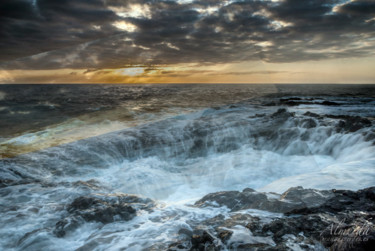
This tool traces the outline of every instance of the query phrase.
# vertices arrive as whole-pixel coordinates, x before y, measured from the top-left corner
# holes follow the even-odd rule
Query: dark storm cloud
[[[1,16],[0,14],[0,55],[2,61],[31,55],[51,50],[67,47],[100,38],[114,33],[116,30],[109,23],[118,17],[104,6],[102,1],[98,0],[39,0],[35,1],[29,0],[2,0],[0,3]],[[95,29],[94,25],[104,25],[103,29],[99,31]]]
[[[342,5],[338,9],[339,12],[342,13],[352,15],[372,15],[373,18],[375,15],[375,2],[373,1],[355,1],[353,2],[349,2]]]
[[[261,60],[269,62],[293,62],[307,60],[317,60],[333,58],[358,57],[373,55],[375,48],[375,32],[374,3],[370,1],[312,0],[286,0],[277,2],[254,0],[202,1],[104,0],[38,0],[35,5],[32,0],[3,0],[0,4],[0,8],[4,14],[0,18],[0,59],[3,63],[2,68],[44,69],[65,68],[117,68],[132,64],[144,64],[148,65],[186,63],[216,63],[239,62],[249,60]]]

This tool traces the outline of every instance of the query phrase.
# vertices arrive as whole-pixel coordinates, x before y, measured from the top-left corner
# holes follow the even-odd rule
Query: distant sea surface
[[[375,185],[375,85],[328,85],[178,84],[160,85],[0,85],[0,237],[0,250],[31,250],[74,250],[99,240],[99,249],[137,247],[146,249],[158,243],[167,243],[173,239],[169,232],[197,218],[204,219],[228,212],[217,209],[193,209],[188,205],[208,193],[229,190],[241,190],[248,187],[262,191],[283,192],[291,186],[322,189],[358,189]],[[66,206],[76,198],[94,193],[109,198],[112,194],[125,193],[148,197],[161,203],[152,213],[144,213],[134,222],[113,222],[103,227],[97,222],[81,225],[65,237],[60,238],[51,230],[66,213]]]

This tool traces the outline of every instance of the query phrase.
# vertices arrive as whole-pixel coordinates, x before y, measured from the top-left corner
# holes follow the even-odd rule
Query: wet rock
[[[237,191],[218,192],[206,195],[195,203],[195,205],[200,207],[209,206],[226,206],[232,211],[237,211],[245,209],[257,209],[281,213],[288,212],[294,209],[303,208],[308,204],[312,204],[316,205],[323,202],[329,198],[326,196],[313,190],[305,190],[300,188],[291,189],[282,195],[274,194],[269,194],[257,192],[255,190],[247,188],[241,192]]]
[[[334,192],[330,191],[323,190],[309,189],[304,189],[303,187],[299,186],[297,187],[293,187],[284,192],[280,197],[281,200],[283,200],[302,203],[309,207],[319,206],[326,202],[326,201],[334,196]]]
[[[206,195],[200,200],[196,202],[195,206],[226,206],[233,211],[250,208],[260,209],[270,211],[282,211],[289,206],[278,208],[276,201],[288,204],[295,208],[288,212],[283,211],[285,216],[258,217],[240,211],[225,218],[219,216],[200,222],[200,225],[208,226],[215,231],[206,232],[202,231],[194,235],[189,239],[195,250],[216,250],[222,246],[229,250],[293,250],[297,249],[306,250],[342,250],[346,251],[359,250],[372,250],[375,239],[375,186],[357,191],[343,190],[327,190],[305,189],[301,187],[293,187],[280,195],[272,193],[259,193],[252,189],[246,189],[242,192],[234,191],[222,192]],[[245,227],[252,232],[245,239],[232,238],[239,226]],[[269,209],[270,205],[276,205],[274,209]],[[275,243],[268,242],[269,238]]]
[[[295,100],[293,101],[298,101],[303,100],[301,98],[297,97],[293,97],[291,98],[281,98],[280,101],[283,102],[290,101]]]
[[[294,98],[284,98],[280,99],[280,103],[283,105],[292,106],[297,106],[303,104],[313,104],[313,103],[309,101],[303,100],[301,98],[297,98],[298,97]]]
[[[370,131],[363,133],[363,137],[364,136],[366,141],[372,141],[374,145],[375,143],[375,131]]]
[[[329,221],[323,221],[321,217],[314,215],[312,216],[304,216],[292,218],[283,218],[277,219],[268,224],[264,225],[262,229],[262,233],[273,232],[273,239],[277,242],[281,242],[285,235],[291,235],[298,236],[301,232],[304,236],[309,237],[319,238],[321,232],[329,226]]]
[[[217,251],[221,250],[219,246],[215,244],[215,237],[206,231],[202,231],[202,233],[198,234],[194,234],[191,238],[191,251],[209,251],[207,250]]]
[[[327,192],[332,192],[332,196],[319,206],[311,206],[293,210],[287,213],[287,215],[296,214],[326,213],[336,213],[346,211],[362,210],[365,211],[375,211],[375,187],[370,187],[356,192],[348,190],[338,190],[324,191]]]
[[[85,221],[92,222],[99,222],[105,224],[117,221],[128,221],[132,219],[136,216],[136,210],[142,209],[145,210],[151,210],[155,203],[150,199],[138,197],[133,195],[117,195],[115,196],[96,196],[98,197],[83,196],[76,198],[72,203],[67,206],[67,212],[70,214],[56,223],[53,233],[58,237],[64,237],[66,233],[75,229]]]
[[[281,108],[276,111],[276,112],[271,115],[271,118],[274,118],[287,119],[291,117],[294,117],[294,113],[288,112],[285,108]]]
[[[303,121],[301,123],[303,128],[314,128],[318,125],[317,124],[313,119],[310,118],[308,119],[301,120]]]
[[[56,223],[55,228],[53,231],[53,232],[58,238],[64,237],[67,232],[75,230],[79,225],[80,225],[78,220],[75,218],[66,218],[62,220],[61,220]]]
[[[318,114],[311,112],[307,111],[309,112],[306,112],[302,115],[306,116],[318,118],[322,117]]]
[[[321,103],[317,103],[319,104],[327,106],[337,106],[342,105],[336,102],[328,101],[324,101]]]
[[[178,232],[178,234],[182,235],[181,234],[188,236],[189,237],[191,237],[193,235],[193,231],[190,230],[185,228],[181,228]]]
[[[101,188],[101,184],[97,181],[93,179],[89,179],[91,180],[83,181],[77,181],[72,183],[73,186],[86,189],[89,190],[99,190]]]
[[[188,246],[187,243],[179,242],[175,243],[173,243],[169,245],[167,251],[171,251],[184,250],[188,250]],[[160,250],[160,248],[158,249],[154,249],[156,250]],[[152,249],[147,249],[150,250]]]
[[[301,102],[289,101],[285,101],[281,103],[284,105],[291,106],[297,106],[301,104]]]
[[[358,116],[336,115],[325,115],[326,117],[336,119],[340,119],[340,120],[336,125],[336,131],[339,132],[355,132],[363,128],[369,127],[373,124],[372,123],[369,119],[360,117]]]
[[[248,117],[251,118],[257,118],[264,117],[267,115],[263,113],[261,114],[256,113],[255,115],[251,116]]]
[[[224,243],[228,241],[232,235],[233,233],[233,231],[227,230],[222,230],[218,232],[218,236],[221,240]]]
[[[115,216],[117,216],[122,220],[126,220],[126,221],[130,220],[135,217],[136,210],[132,207],[125,203],[118,202],[113,203],[101,200],[96,198],[86,197],[79,197],[69,206],[68,211],[79,215],[87,221],[96,221],[104,223],[109,223],[115,221]]]

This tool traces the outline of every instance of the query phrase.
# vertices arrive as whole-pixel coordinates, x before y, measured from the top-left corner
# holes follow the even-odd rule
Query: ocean
[[[181,229],[192,229],[218,216],[231,217],[233,212],[224,206],[197,207],[193,204],[207,194],[251,188],[259,192],[280,194],[292,187],[301,186],[314,189],[340,189],[357,190],[375,185],[375,85],[325,85],[221,84],[75,85],[0,85],[0,250],[168,250],[175,241],[183,241]],[[87,218],[85,213],[73,211],[74,200],[85,196],[108,202],[130,194],[143,199],[132,203],[137,212],[133,218],[126,218],[112,208],[110,221]],[[282,217],[278,213],[260,210],[245,213],[265,218]],[[270,239],[262,239],[260,243],[274,245]],[[65,231],[57,231],[62,224]],[[97,216],[95,210],[89,214]],[[208,223],[202,227],[210,228]]]

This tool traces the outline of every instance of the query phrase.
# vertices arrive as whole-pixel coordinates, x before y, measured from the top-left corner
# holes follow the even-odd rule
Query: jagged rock
[[[138,197],[133,195],[117,195],[115,196],[99,196],[95,197],[83,196],[76,198],[72,203],[67,206],[67,211],[69,215],[56,223],[53,233],[58,237],[63,237],[66,233],[75,229],[85,221],[96,221],[105,224],[113,222],[117,220],[128,221],[132,219],[136,216],[136,210],[139,209],[150,210],[154,206],[154,202],[151,199]]]
[[[167,251],[171,251],[184,250],[188,250],[188,245],[187,247],[186,243],[182,243],[176,242],[178,243],[173,243],[169,245]],[[148,250],[152,250],[151,248]],[[154,249],[157,250],[159,249]]]
[[[356,192],[348,190],[342,190],[320,191],[326,193],[332,192],[329,199],[328,198],[325,202],[318,206],[311,205],[303,208],[295,209],[287,213],[287,215],[296,214],[301,214],[324,213],[336,213],[344,211],[355,210],[371,211],[375,211],[375,187],[365,188]]]
[[[64,219],[57,222],[53,231],[54,234],[58,237],[64,237],[66,233],[75,229],[80,225],[79,221],[76,218],[72,217],[68,217]]]
[[[109,223],[115,221],[115,216],[117,216],[121,219],[126,221],[131,219],[135,216],[136,210],[132,207],[127,204],[129,203],[117,202],[114,203],[90,197],[79,197],[73,201],[73,203],[69,206],[68,211],[79,215],[87,221],[96,221],[104,223]]]
[[[228,241],[232,235],[233,233],[233,231],[227,230],[222,230],[218,232],[218,236],[221,240],[224,243]]]
[[[282,195],[261,193],[249,188],[243,190],[242,192],[236,191],[219,192],[206,195],[195,203],[196,206],[226,206],[232,211],[236,211],[246,209],[256,209],[274,212],[284,213],[296,209],[304,208],[308,205],[318,205],[329,199],[328,192],[323,193],[316,190],[310,189],[306,190],[300,187],[290,189]]]
[[[373,129],[372,131],[368,131],[363,133],[363,135],[366,141],[372,141],[375,146],[375,132]]]
[[[332,191],[323,190],[309,189],[304,189],[303,187],[299,186],[297,187],[293,187],[284,192],[280,197],[280,199],[288,201],[296,202],[300,202],[304,204],[309,207],[317,206],[321,205],[334,196],[334,192]]]
[[[282,105],[293,106],[297,106],[303,104],[313,104],[312,102],[303,100],[300,98],[294,97],[296,98],[282,98],[281,97],[280,102]]]
[[[362,213],[356,213],[351,212],[343,214],[341,213],[337,214],[341,217],[339,221],[335,223],[331,223],[327,228],[322,230],[320,237],[321,242],[327,247],[331,250],[337,251],[346,250],[351,251],[358,250],[362,251],[369,250],[373,250],[375,242],[375,229],[374,222],[375,214],[373,213],[365,215]]]
[[[312,119],[311,118],[307,119],[302,120],[302,122],[301,123],[303,128],[313,128],[317,126],[317,123]]]
[[[307,111],[309,112],[306,112],[302,115],[306,116],[318,118],[322,117],[318,114],[311,112]]]
[[[220,247],[219,246],[215,244],[215,237],[206,231],[203,231],[199,234],[194,234],[191,238],[191,243],[192,245],[190,250],[193,251],[209,251],[207,250],[214,251],[219,251],[220,249]]]
[[[340,120],[336,125],[336,131],[341,132],[355,132],[361,129],[367,127],[371,127],[372,123],[369,119],[360,117],[358,116],[338,115],[324,115],[329,118],[340,119]]]
[[[289,234],[290,235],[298,236],[301,232],[305,237],[312,237],[318,239],[323,231],[328,227],[330,223],[319,216],[315,215],[308,216],[294,217],[277,219],[268,224],[265,224],[262,229],[263,234],[269,231],[273,233],[273,237],[274,241],[278,243],[281,242],[284,236]]]
[[[336,102],[330,101],[322,101],[324,102],[320,103],[319,104],[327,106],[337,106],[342,105]]]
[[[276,111],[276,112],[271,115],[271,118],[276,119],[274,118],[279,119],[287,119],[291,117],[294,117],[294,113],[290,112],[288,112],[285,108],[281,108]]]
[[[303,102],[288,101],[283,101],[282,103],[283,105],[292,106],[297,106],[303,103]],[[310,103],[309,101],[308,103]]]
[[[219,215],[199,223],[200,225],[207,226],[214,230],[209,232],[201,230],[196,234],[187,237],[193,248],[190,250],[216,250],[223,246],[229,250],[288,250],[292,249],[311,250],[333,250],[337,251],[372,250],[375,243],[375,186],[357,191],[343,190],[326,190],[304,189],[300,187],[293,187],[280,195],[272,193],[260,193],[248,188],[241,192],[233,191],[215,193],[206,195],[194,205],[201,207],[210,206],[226,206],[233,211],[251,208],[277,212],[296,207],[290,211],[284,211],[284,217],[265,218],[253,216],[247,213],[241,212],[232,215],[228,218]],[[251,241],[232,238],[239,226],[247,228],[251,233],[248,238],[255,238]],[[272,238],[274,244],[267,242],[261,242],[266,238]],[[284,203],[288,206],[278,207],[279,203]],[[274,206],[273,211],[270,205]]]

